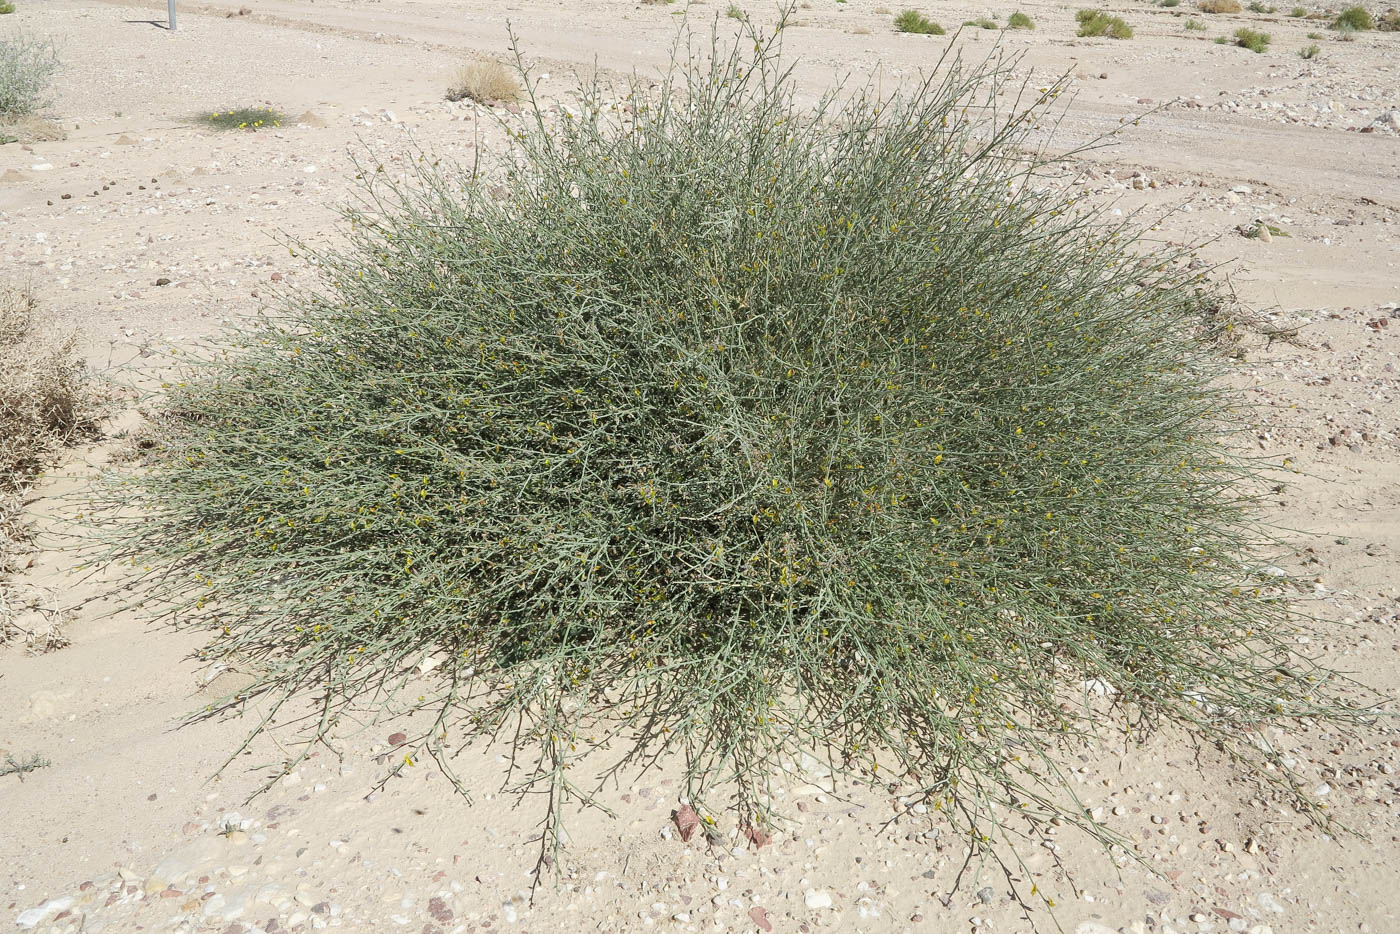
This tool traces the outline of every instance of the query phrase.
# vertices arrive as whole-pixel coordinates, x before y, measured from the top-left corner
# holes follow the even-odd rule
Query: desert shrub
[[[1308,11],[1302,7],[1294,7],[1288,15],[1292,18],[1304,18],[1308,16]]]
[[[1132,29],[1119,17],[1111,16],[1105,12],[1085,9],[1078,11],[1076,18],[1079,25],[1077,35],[1081,37],[1098,37],[1105,36],[1116,39],[1131,39],[1133,34]]]
[[[0,121],[13,121],[31,115],[48,103],[48,88],[53,74],[58,66],[57,50],[51,39],[35,38],[22,33],[17,33],[0,39]]]
[[[1247,8],[1252,12],[1262,14],[1271,14],[1276,12],[1276,8],[1271,6],[1267,6],[1258,0],[1253,0]]]
[[[1180,4],[1180,0],[1159,0],[1158,5],[1165,8],[1174,8]]]
[[[448,774],[459,739],[501,732],[538,758],[529,787],[550,792],[549,839],[568,796],[585,798],[629,749],[676,757],[700,814],[732,801],[742,822],[766,821],[765,783],[809,750],[864,778],[907,781],[977,846],[1011,838],[1053,815],[1107,839],[1060,783],[1060,747],[1110,721],[1132,735],[1157,721],[1176,725],[1284,785],[1287,768],[1263,737],[1270,722],[1328,714],[1329,685],[1304,656],[1277,578],[1254,570],[1256,466],[1227,450],[1238,401],[1195,334],[1215,297],[1186,263],[1040,180],[1051,167],[1034,132],[1065,83],[1043,89],[1028,110],[994,106],[1014,76],[1010,64],[948,65],[904,94],[851,90],[800,106],[773,39],[754,33],[728,53],[674,66],[656,89],[638,77],[621,101],[590,83],[560,116],[531,105],[511,127],[511,158],[497,171],[415,159],[407,179],[365,165],[363,202],[347,210],[343,247],[308,250],[324,277],[171,378],[164,432],[147,471],[113,480],[111,498],[142,518],[119,527],[115,555],[151,568],[142,598],[212,632],[205,657],[236,657],[260,679],[227,703],[317,691],[321,736],[345,713],[430,711],[404,753],[435,758]],[[1114,713],[1083,700],[1112,692]]]
[[[1202,0],[1198,5],[1198,9],[1205,13],[1215,14],[1236,13],[1241,12],[1241,7],[1237,0]]]
[[[1027,14],[1017,11],[1011,14],[1008,19],[1008,28],[1017,29],[1032,30],[1036,29],[1032,20]]]
[[[217,130],[256,130],[280,126],[285,117],[280,111],[266,107],[235,107],[224,110],[219,110],[199,115],[198,121]]]
[[[20,499],[23,492],[60,446],[91,433],[95,427],[95,401],[77,350],[77,336],[42,323],[30,290],[4,286],[0,291],[0,643],[13,636],[11,611],[15,602],[11,600],[6,575],[14,569],[12,559],[24,535],[19,522]]]
[[[1205,31],[1208,27],[1200,21],[1193,18],[1188,18],[1184,24],[1184,28],[1189,31]]]
[[[1320,47],[1315,43],[1299,49],[1298,54],[1303,60],[1310,60],[1316,58],[1320,53]]]
[[[1344,10],[1336,17],[1331,25],[1333,29],[1356,31],[1367,31],[1375,28],[1375,24],[1371,15],[1364,7],[1354,6]]]
[[[979,28],[989,30],[995,30],[999,28],[998,24],[992,19],[986,16],[983,16],[972,20],[964,21],[962,25],[966,27]]]
[[[944,35],[946,31],[942,26],[928,19],[915,10],[906,10],[897,16],[894,22],[896,31],[904,33],[936,35]]]
[[[1271,41],[1271,36],[1267,33],[1247,28],[1238,28],[1234,34],[1234,44],[1260,54],[1266,51]]]
[[[15,13],[15,6],[8,0],[3,0],[0,4],[0,15],[5,15]]]
[[[733,19],[743,21],[747,19],[747,15],[743,9],[736,4],[730,4],[726,12],[726,17]]]
[[[1400,12],[1393,8],[1386,11],[1377,18],[1375,22],[1376,28],[1381,31],[1400,31]]]
[[[481,62],[469,62],[460,67],[446,93],[447,100],[455,102],[467,99],[484,104],[499,102],[513,102],[521,97],[521,87],[516,74],[500,62],[492,60]]]

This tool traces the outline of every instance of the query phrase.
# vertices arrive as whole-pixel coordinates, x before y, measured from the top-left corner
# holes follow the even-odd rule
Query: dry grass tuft
[[[447,99],[454,102],[469,99],[479,103],[517,101],[522,93],[516,74],[498,61],[468,62],[460,68],[447,92]]]
[[[1203,12],[1213,14],[1236,13],[1241,11],[1241,5],[1235,0],[1201,0],[1197,7]]]
[[[36,319],[36,304],[28,289],[0,288],[0,643],[30,630],[15,623],[22,609],[33,609],[3,577],[16,569],[19,545],[25,538],[19,519],[21,495],[58,447],[95,431],[95,399],[76,354],[77,335],[45,327]]]

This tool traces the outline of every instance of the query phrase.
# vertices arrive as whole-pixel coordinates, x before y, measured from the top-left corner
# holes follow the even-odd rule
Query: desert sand
[[[0,780],[0,926],[44,932],[509,931],[959,931],[1194,932],[1400,932],[1400,730],[1387,718],[1347,736],[1315,728],[1275,734],[1313,790],[1356,835],[1328,835],[1233,776],[1229,766],[1167,734],[1140,746],[1097,745],[1065,763],[1086,808],[1137,845],[1144,864],[1115,864],[1100,848],[1067,832],[1028,847],[1014,880],[1053,895],[1057,907],[1023,910],[996,864],[969,864],[932,815],[822,776],[790,789],[796,822],[758,850],[722,824],[718,842],[678,839],[670,819],[680,791],[667,770],[623,779],[601,799],[617,815],[577,814],[563,875],[532,890],[539,803],[507,794],[501,749],[470,749],[457,763],[476,800],[466,804],[431,767],[413,767],[380,788],[401,724],[369,721],[309,757],[260,797],[247,797],[295,751],[295,723],[274,729],[213,777],[250,728],[246,721],[180,721],[244,676],[198,657],[201,635],[151,625],[116,572],[88,569],[64,519],[81,511],[84,485],[129,447],[141,399],[131,390],[100,441],[69,451],[32,492],[26,510],[37,531],[11,586],[37,639],[0,646],[0,756],[42,754],[50,766]],[[164,4],[50,0],[24,3],[0,27],[55,36],[63,63],[50,109],[66,139],[0,146],[0,249],[9,279],[28,281],[47,311],[83,335],[88,363],[126,386],[148,386],[165,350],[211,335],[288,284],[314,282],[315,270],[282,243],[283,235],[334,243],[337,206],[354,196],[354,159],[408,160],[419,147],[462,161],[500,148],[500,129],[480,106],[443,99],[450,73],[464,60],[506,56],[509,23],[547,101],[567,93],[576,72],[652,74],[666,63],[680,14],[731,30],[724,3],[638,5],[627,0],[249,0],[181,5],[177,31],[163,29]],[[1199,257],[1263,322],[1245,335],[1232,377],[1257,404],[1240,415],[1250,445],[1293,466],[1267,508],[1290,544],[1275,563],[1313,583],[1297,595],[1324,658],[1393,701],[1400,671],[1400,33],[1327,34],[1314,60],[1296,55],[1325,24],[1272,14],[1203,15],[1192,6],[1112,5],[1137,31],[1133,40],[1075,39],[1074,6],[1028,0],[1034,32],[965,31],[955,41],[974,59],[1000,42],[1032,85],[1069,73],[1074,95],[1052,145],[1066,150],[1117,128],[1110,144],[1076,160],[1085,196],[1125,213],[1145,208],[1163,242],[1200,243]],[[810,0],[797,10],[785,43],[811,96],[847,75],[894,84],[929,66],[951,38],[898,35],[874,0]],[[201,111],[267,104],[292,117],[275,129],[221,134],[195,121]],[[923,10],[946,25],[1017,9],[943,0]],[[1266,55],[1211,41],[1243,24],[1274,35]],[[1267,241],[1239,234],[1261,222],[1280,230]],[[770,4],[739,3],[761,22]],[[61,648],[36,634],[60,626]]]

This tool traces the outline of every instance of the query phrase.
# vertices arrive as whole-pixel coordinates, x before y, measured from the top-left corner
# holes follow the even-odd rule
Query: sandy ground
[[[500,750],[469,750],[459,765],[477,800],[469,807],[426,767],[377,789],[402,723],[366,721],[250,803],[246,798],[289,754],[290,722],[210,778],[247,731],[247,723],[207,721],[176,729],[183,715],[235,686],[240,676],[198,659],[199,635],[152,628],[137,611],[115,609],[122,581],[84,571],[60,520],[80,510],[82,485],[120,449],[130,414],[44,479],[28,508],[41,533],[15,586],[64,622],[71,646],[38,655],[19,644],[0,649],[0,755],[43,754],[50,766],[0,781],[0,924],[41,931],[472,931],[1022,931],[1059,925],[1078,932],[1399,932],[1400,733],[1389,720],[1351,737],[1314,728],[1278,736],[1314,789],[1360,837],[1333,839],[1231,778],[1228,767],[1166,735],[1140,748],[1095,747],[1068,762],[1084,805],[1138,845],[1146,865],[1120,865],[1069,833],[1039,840],[1014,880],[1054,895],[1058,907],[1024,916],[997,867],[970,865],[929,813],[898,813],[900,800],[813,777],[788,792],[796,822],[762,850],[743,847],[733,826],[719,845],[675,839],[669,818],[679,791],[666,771],[627,778],[602,796],[618,816],[578,815],[562,881],[530,892],[539,804],[503,795]],[[30,281],[45,307],[86,336],[89,361],[99,368],[155,362],[154,350],[211,333],[283,284],[315,276],[280,237],[334,238],[335,206],[352,195],[353,158],[405,159],[417,145],[463,160],[499,138],[470,105],[443,101],[445,81],[462,58],[505,53],[509,21],[548,98],[565,92],[575,69],[649,73],[665,63],[681,6],[595,0],[493,4],[475,0],[267,0],[182,6],[176,33],[158,27],[165,5],[53,0],[24,3],[0,28],[54,35],[65,63],[53,108],[66,140],[0,147],[0,248],[9,278]],[[1295,54],[1323,24],[1261,14],[1209,16],[1184,6],[1114,5],[1137,31],[1132,42],[1074,39],[1073,8],[1035,0],[1022,6],[1039,28],[1003,38],[1032,82],[1070,72],[1076,96],[1055,140],[1064,149],[1126,123],[1115,144],[1092,155],[1085,193],[1127,210],[1173,211],[1157,228],[1164,241],[1208,241],[1199,254],[1294,341],[1250,338],[1233,377],[1260,404],[1247,416],[1261,452],[1292,459],[1297,472],[1269,508],[1294,545],[1278,562],[1315,583],[1299,600],[1318,620],[1312,641],[1337,665],[1392,699],[1400,682],[1400,372],[1400,33],[1327,36],[1311,62]],[[893,34],[890,14],[869,0],[815,0],[799,9],[787,43],[810,95],[846,73],[903,81],[931,62],[947,40]],[[295,118],[272,132],[216,134],[192,120],[198,112],[267,102]],[[1210,41],[1246,23],[1274,34],[1265,56]],[[926,11],[945,24],[1013,10],[943,0]],[[969,57],[987,53],[996,34],[974,30],[959,40]],[[1235,230],[1261,220],[1285,232],[1266,243]],[[705,22],[725,12],[714,2],[690,7]]]

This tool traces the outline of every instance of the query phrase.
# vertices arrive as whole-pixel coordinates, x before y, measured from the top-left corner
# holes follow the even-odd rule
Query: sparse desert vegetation
[[[1034,30],[1035,26],[1031,18],[1026,13],[1019,11],[1015,11],[1008,18],[1008,28],[1027,30]]]
[[[512,102],[519,99],[522,89],[516,74],[499,61],[471,61],[459,67],[445,95],[449,101],[471,100],[477,103]]]
[[[56,46],[50,39],[17,32],[0,38],[0,127],[35,114],[47,103],[52,77],[59,64]]]
[[[1077,35],[1081,37],[1106,37],[1116,39],[1130,39],[1134,35],[1131,27],[1122,19],[1100,10],[1081,9],[1076,16],[1078,27]]]
[[[198,115],[198,121],[212,128],[222,130],[240,130],[253,131],[268,128],[279,127],[285,119],[284,115],[275,109],[264,106],[247,106],[212,111]]]
[[[1235,0],[1202,0],[1198,5],[1198,9],[1202,12],[1212,14],[1225,14],[1241,12],[1241,5]]]
[[[1361,31],[1368,31],[1375,28],[1375,22],[1368,10],[1359,6],[1353,6],[1342,11],[1331,23],[1333,29],[1356,32]]]
[[[1248,49],[1253,52],[1262,54],[1267,50],[1272,38],[1269,33],[1242,27],[1236,30],[1233,34],[1234,42],[1237,46]]]
[[[43,317],[29,287],[0,286],[0,644],[22,634],[14,625],[20,601],[7,578],[14,572],[19,546],[27,534],[21,519],[21,497],[62,446],[92,434],[96,425],[96,397],[77,353],[78,334],[60,328]]]
[[[897,32],[913,34],[934,35],[943,35],[946,31],[942,26],[930,20],[918,11],[912,10],[905,10],[895,20],[894,25]]]

